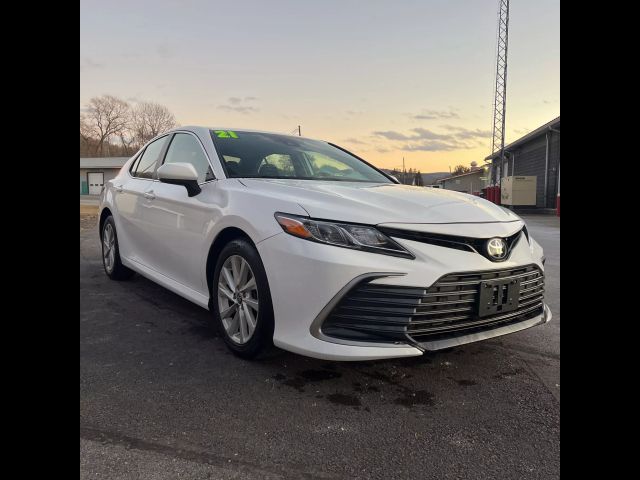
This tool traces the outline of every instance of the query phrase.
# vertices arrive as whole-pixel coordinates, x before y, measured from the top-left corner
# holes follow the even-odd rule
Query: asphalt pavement
[[[137,274],[128,282],[112,282],[103,274],[95,216],[80,216],[80,478],[174,479],[335,478],[466,478],[554,479],[559,477],[560,421],[560,233],[559,218],[551,216],[525,216],[530,232],[546,251],[546,299],[554,315],[552,322],[522,332],[421,357],[401,360],[339,363],[312,359],[277,350],[258,363],[235,358],[208,327],[209,313]]]

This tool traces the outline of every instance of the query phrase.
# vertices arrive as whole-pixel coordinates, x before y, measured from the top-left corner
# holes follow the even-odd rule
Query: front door
[[[190,133],[175,133],[167,150],[164,163],[173,163],[180,162],[192,164],[198,173],[202,192],[193,197],[189,197],[184,186],[164,183],[156,181],[149,188],[147,197],[144,202],[144,216],[153,240],[153,248],[150,254],[154,260],[154,268],[167,277],[203,295],[208,295],[206,282],[203,282],[203,252],[208,251],[209,245],[205,245],[205,240],[214,223],[221,215],[220,205],[224,203],[220,190],[216,187],[212,170],[207,156],[198,138]]]
[[[100,195],[102,188],[104,184],[104,172],[88,172],[88,180],[89,188],[88,193],[91,195]]]

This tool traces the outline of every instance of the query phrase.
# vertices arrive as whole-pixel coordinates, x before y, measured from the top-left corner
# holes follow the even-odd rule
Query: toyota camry
[[[544,301],[544,258],[542,248],[530,235],[523,221],[515,213],[478,197],[452,191],[404,185],[352,153],[332,143],[281,134],[225,128],[180,127],[152,139],[129,160],[114,179],[108,181],[101,194],[99,228],[105,274],[114,280],[127,280],[135,271],[211,312],[211,320],[232,352],[251,359],[273,345],[296,353],[330,360],[363,360],[412,356],[507,334],[548,322],[552,316]]]

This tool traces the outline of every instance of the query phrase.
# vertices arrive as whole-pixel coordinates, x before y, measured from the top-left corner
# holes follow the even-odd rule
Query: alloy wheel
[[[247,261],[239,255],[231,255],[224,263],[220,271],[217,288],[218,292],[218,305],[220,317],[227,334],[232,341],[240,345],[245,344],[251,339],[256,329],[259,306],[258,292],[254,274]]]
[[[111,273],[113,269],[115,261],[115,236],[113,226],[108,222],[105,227],[103,232],[102,247],[105,268],[108,273]]]

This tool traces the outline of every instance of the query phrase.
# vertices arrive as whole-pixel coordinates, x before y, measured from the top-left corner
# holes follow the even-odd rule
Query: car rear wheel
[[[227,346],[236,354],[244,358],[254,358],[272,345],[273,335],[273,312],[270,292],[263,264],[256,249],[246,240],[236,239],[225,245],[217,261],[212,281],[211,304],[215,322]]]
[[[105,272],[110,279],[115,280],[125,280],[130,278],[135,272],[122,264],[119,252],[118,242],[114,220],[112,216],[108,216],[103,223],[101,239],[103,264]]]

